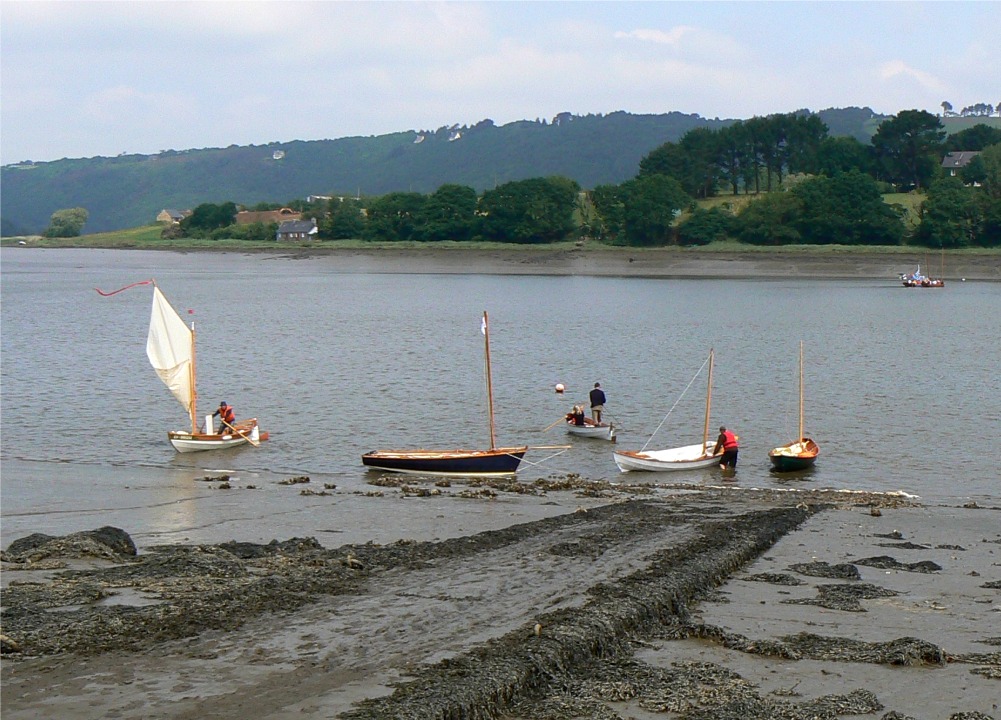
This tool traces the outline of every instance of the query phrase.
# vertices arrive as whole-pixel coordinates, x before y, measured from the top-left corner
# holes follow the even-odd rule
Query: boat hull
[[[582,426],[567,422],[567,432],[572,435],[591,438],[615,441],[615,428],[613,424],[608,424],[590,425],[586,424]]]
[[[718,463],[722,453],[712,455],[715,441],[708,441],[703,444],[698,444],[676,448],[643,452],[639,451],[625,451],[613,452],[613,458],[621,472],[639,471],[654,472],[671,472],[706,468]]]
[[[186,453],[226,449],[236,447],[253,442],[255,444],[268,439],[268,433],[259,431],[256,418],[237,423],[233,426],[236,431],[225,434],[194,433],[183,431],[168,431],[168,440],[177,452]]]
[[[804,438],[796,442],[773,449],[769,453],[769,457],[773,470],[780,472],[792,472],[802,470],[813,466],[819,454],[819,447],[811,438]]]
[[[527,446],[485,450],[386,450],[369,452],[362,456],[363,465],[372,470],[419,475],[473,477],[498,477],[515,475],[522,459],[527,450]]]

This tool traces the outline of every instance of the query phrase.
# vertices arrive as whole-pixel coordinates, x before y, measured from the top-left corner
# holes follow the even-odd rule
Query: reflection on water
[[[701,379],[679,400],[712,346],[716,353],[711,428],[725,423],[741,436],[739,485],[790,485],[800,481],[817,486],[909,491],[925,497],[998,495],[996,467],[999,382],[996,309],[1001,307],[1001,286],[982,283],[955,283],[943,292],[906,291],[896,281],[700,280],[516,276],[340,274],[335,258],[286,259],[267,255],[4,249],[2,259],[2,457],[93,465],[144,466],[190,474],[232,471],[327,475],[353,481],[365,478],[359,455],[383,447],[462,447],[488,444],[480,315],[489,310],[498,444],[574,445],[540,466],[526,463],[524,478],[574,471],[593,478],[618,479],[609,443],[566,436],[561,425],[541,433],[600,381],[608,396],[606,416],[620,426],[617,449],[637,449],[652,439],[651,449],[690,444],[702,439],[704,399]],[[261,447],[211,454],[176,455],[166,440],[166,430],[185,427],[188,419],[146,363],[145,343],[151,297],[147,286],[106,298],[94,292],[154,276],[180,313],[196,323],[201,411],[226,399],[241,417],[256,415],[272,438]],[[822,447],[815,469],[797,478],[770,473],[767,451],[794,438],[798,421],[798,345],[805,346],[805,429]],[[541,450],[528,453],[529,462],[549,457]],[[557,382],[567,385],[563,396],[552,391]]]

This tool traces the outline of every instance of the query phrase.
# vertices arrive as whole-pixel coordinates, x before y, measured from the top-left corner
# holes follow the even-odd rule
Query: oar
[[[260,442],[255,440],[248,435],[243,433],[235,427],[220,417],[221,422],[226,426],[230,428],[236,434],[245,439],[251,444],[256,447],[260,447]]]
[[[564,416],[552,423],[541,431],[542,432],[548,431],[550,429],[554,427],[561,422],[565,422],[566,420],[566,416]]]

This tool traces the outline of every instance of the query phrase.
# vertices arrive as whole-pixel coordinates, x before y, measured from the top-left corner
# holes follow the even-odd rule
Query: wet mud
[[[125,530],[110,527],[56,538],[35,535],[13,542],[4,552],[3,637],[4,712],[14,718],[35,716],[42,706],[66,718],[339,717],[354,720],[393,718],[489,718],[565,720],[576,718],[765,718],[910,717],[889,704],[881,685],[801,692],[796,681],[770,690],[751,677],[755,657],[778,662],[925,668],[966,667],[967,676],[1001,691],[1001,640],[984,630],[982,652],[954,652],[916,633],[880,641],[819,631],[751,634],[701,616],[703,608],[735,606],[734,581],[777,594],[767,607],[811,606],[849,618],[909,594],[895,585],[860,577],[859,566],[918,577],[936,573],[932,560],[901,561],[885,556],[854,559],[802,557],[767,571],[759,568],[780,540],[797,537],[814,518],[858,508],[853,517],[875,518],[869,510],[907,506],[900,498],[817,492],[799,495],[711,491],[668,499],[615,496],[610,489],[589,485],[576,491],[614,497],[614,502],[505,528],[433,542],[365,543],[326,548],[312,538],[293,538],[266,544],[161,545],[137,550]],[[413,496],[447,490],[461,503],[512,489],[479,483],[461,487],[388,479],[381,487]],[[975,698],[965,717],[1001,717],[973,712],[984,704]],[[58,700],[46,693],[53,680],[63,688]],[[983,593],[992,593],[987,577],[979,579]],[[712,659],[692,659],[692,649]]]

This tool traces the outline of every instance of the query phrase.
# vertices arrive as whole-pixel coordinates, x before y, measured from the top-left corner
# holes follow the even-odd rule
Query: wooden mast
[[[496,446],[492,387],[489,340],[488,321],[487,311],[483,311],[482,329],[485,340],[485,357],[486,377],[490,438],[490,449],[494,450]]]
[[[797,442],[801,441],[804,437],[803,430],[803,404],[804,400],[803,393],[804,388],[803,381],[803,342],[801,339],[799,357],[799,434],[797,440]]]
[[[703,444],[703,455],[707,452],[705,448],[709,438],[709,429],[711,402],[711,394],[714,359],[714,350],[710,349],[709,364],[707,388],[705,414]]]
[[[193,321],[191,324],[191,362],[189,370],[189,375],[191,391],[189,410],[192,426],[192,434],[197,433],[197,398],[196,379],[195,356],[195,326]],[[209,432],[208,427],[204,431]]]

